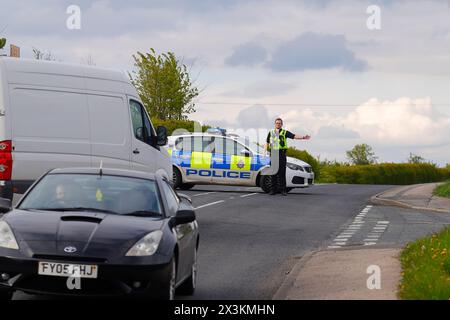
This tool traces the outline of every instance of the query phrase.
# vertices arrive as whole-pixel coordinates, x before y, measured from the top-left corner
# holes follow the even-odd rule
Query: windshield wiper
[[[67,208],[28,208],[28,210],[32,210],[49,211],[56,211],[60,212],[71,211],[88,211],[97,212],[108,213],[117,214],[119,213],[109,210],[96,208],[84,207],[71,207]]]
[[[135,211],[127,213],[122,214],[120,215],[129,216],[147,217],[149,216],[161,216],[161,214],[153,211],[141,210],[137,210],[139,211]]]

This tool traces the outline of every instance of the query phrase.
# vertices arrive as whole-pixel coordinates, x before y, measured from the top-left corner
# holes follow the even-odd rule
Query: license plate
[[[52,276],[69,277],[89,278],[93,278],[93,279],[97,278],[98,269],[98,265],[89,265],[71,264],[65,263],[43,262],[39,262],[38,273],[40,275]]]

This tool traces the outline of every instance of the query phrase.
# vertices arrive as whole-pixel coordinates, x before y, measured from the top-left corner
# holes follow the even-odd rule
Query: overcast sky
[[[234,129],[269,129],[275,117],[282,116],[286,128],[296,133],[313,135],[312,141],[291,143],[323,158],[345,160],[345,152],[358,143],[369,143],[382,161],[405,161],[411,152],[442,165],[450,162],[450,1],[439,0],[431,1],[363,1],[343,0],[297,1],[265,0],[243,1],[207,0],[159,1],[137,0],[63,1],[59,0],[11,1],[0,0],[0,32],[9,42],[20,46],[24,57],[32,57],[32,47],[49,50],[61,61],[75,63],[86,63],[90,55],[97,66],[130,71],[133,67],[132,54],[154,48],[159,52],[172,51],[189,65],[196,84],[202,91],[197,103],[197,112],[190,117],[206,124],[223,126]],[[78,5],[81,10],[81,30],[69,30],[66,26],[68,5]],[[381,7],[381,30],[369,30],[365,24],[370,15],[365,12],[370,4]]]

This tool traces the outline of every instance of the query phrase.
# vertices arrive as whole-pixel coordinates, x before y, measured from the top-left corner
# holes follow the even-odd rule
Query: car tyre
[[[162,287],[162,291],[159,297],[160,299],[165,300],[174,300],[175,296],[176,282],[176,269],[177,267],[175,258],[172,258],[172,259],[169,264],[169,273],[168,273],[166,281]]]
[[[197,249],[195,249],[194,254],[194,259],[193,263],[191,267],[191,274],[180,286],[176,292],[182,295],[193,295],[195,291],[196,287],[198,269],[197,256]]]
[[[271,192],[272,188],[272,177],[268,175],[263,175],[260,180],[260,186],[265,193],[267,193]]]
[[[173,167],[173,184],[174,189],[179,188],[182,184],[182,178],[181,173],[179,169],[175,167]]]

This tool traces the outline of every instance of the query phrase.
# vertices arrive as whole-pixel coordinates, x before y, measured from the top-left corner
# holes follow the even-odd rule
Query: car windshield
[[[69,211],[81,211],[102,212],[111,214],[145,216],[158,216],[162,215],[161,206],[155,181],[151,180],[119,176],[105,175],[81,174],[49,174],[42,179],[30,192],[23,200],[17,209],[26,210]]]

